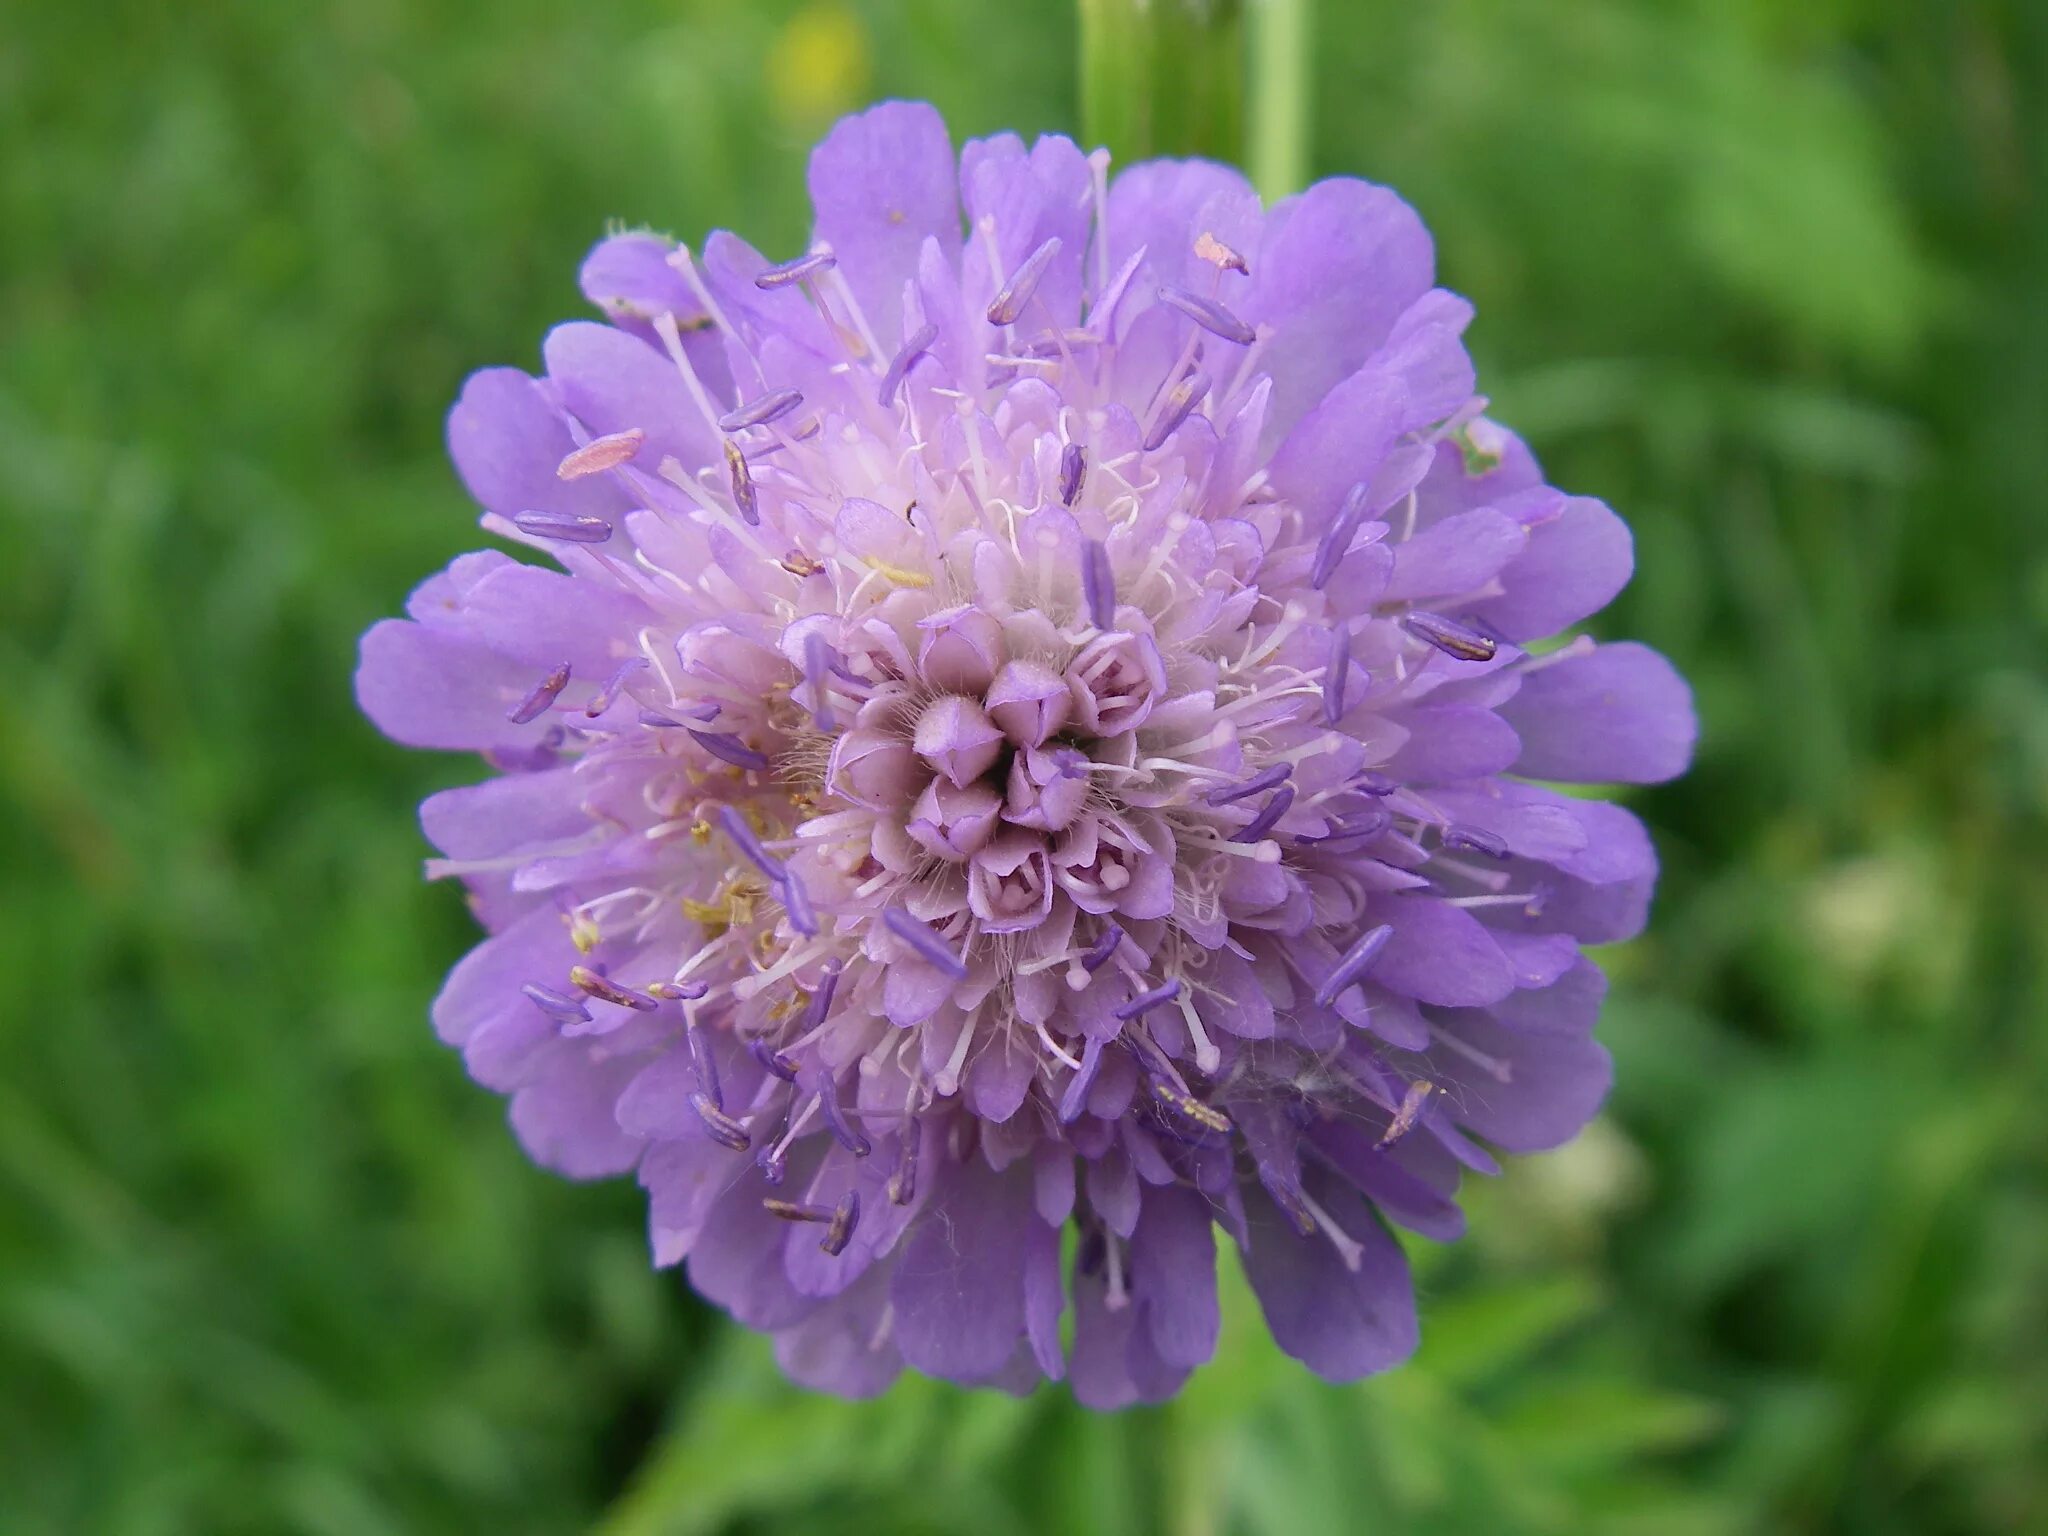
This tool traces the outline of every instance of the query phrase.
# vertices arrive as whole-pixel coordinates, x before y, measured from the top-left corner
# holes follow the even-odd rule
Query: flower
[[[951,145],[932,108],[892,102],[838,124],[811,159],[815,243],[779,266],[724,232],[694,251],[642,233],[601,242],[582,276],[609,323],[565,323],[544,341],[545,377],[493,368],[470,379],[449,420],[450,450],[492,533],[550,555],[558,568],[468,553],[365,636],[357,691],[368,716],[401,743],[482,753],[498,775],[428,799],[422,822],[491,935],[452,971],[433,1016],[536,1160],[574,1178],[636,1173],[648,1192],[653,1256],[774,1343],[793,1378],[842,1394],[876,1392],[902,1368],[1016,1389],[1062,1374],[1094,1406],[1167,1396],[1216,1343],[1215,1229],[1235,1243],[1279,1346],[1332,1379],[1390,1367],[1416,1344],[1413,1288],[1389,1224],[1454,1238],[1460,1172],[1567,1140],[1602,1102],[1610,1061],[1590,1035],[1605,983],[1580,946],[1630,937],[1643,923],[1656,864],[1635,817],[1542,781],[1656,782],[1685,768],[1695,732],[1688,690],[1664,659],[1634,643],[1529,646],[1601,609],[1631,573],[1630,535],[1605,505],[1548,488],[1523,444],[1487,419],[1461,339],[1471,307],[1438,287],[1419,218],[1385,188],[1333,179],[1265,210],[1237,172],[1202,162],[1109,166],[1058,137]]]

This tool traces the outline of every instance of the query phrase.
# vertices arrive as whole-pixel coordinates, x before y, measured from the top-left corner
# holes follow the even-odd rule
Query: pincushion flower
[[[1167,1396],[1216,1343],[1216,1229],[1235,1245],[1279,1346],[1330,1378],[1396,1364],[1417,1342],[1416,1304],[1395,1227],[1452,1239],[1460,1172],[1566,1141],[1602,1102],[1610,1060],[1591,1035],[1605,983],[1581,946],[1627,938],[1643,924],[1656,863],[1636,818],[1550,781],[1652,782],[1684,769],[1695,730],[1686,686],[1641,645],[1543,641],[1604,606],[1631,574],[1630,535],[1605,505],[1549,488],[1522,443],[1487,418],[1461,338],[1471,307],[1433,283],[1432,245],[1416,214],[1383,187],[1332,179],[1269,209],[1225,166],[1155,161],[1120,171],[1059,137],[952,145],[932,108],[892,102],[839,124],[811,158],[814,243],[780,264],[721,232],[695,251],[643,233],[603,240],[581,274],[605,321],[564,323],[545,338],[543,377],[497,368],[471,378],[449,420],[450,451],[490,530],[556,563],[464,554],[364,638],[357,691],[370,718],[403,744],[481,753],[497,776],[428,799],[422,821],[491,935],[452,971],[433,1016],[538,1162],[575,1178],[636,1173],[649,1198],[653,1257],[774,1343],[793,1378],[841,1394],[876,1392],[902,1368],[1015,1389],[1062,1374],[1094,1406]]]

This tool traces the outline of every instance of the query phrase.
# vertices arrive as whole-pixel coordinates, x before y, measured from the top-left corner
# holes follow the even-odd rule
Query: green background
[[[889,93],[935,98],[959,134],[1075,128],[1074,17],[1058,3],[336,0],[0,0],[0,1532],[788,1532],[2005,1532],[2048,1529],[2048,680],[2048,6],[1899,0],[1443,0],[1320,6],[1312,167],[1395,183],[1436,230],[1444,281],[1475,297],[1482,382],[1564,485],[1608,498],[1636,527],[1640,576],[1600,628],[1653,640],[1697,683],[1706,736],[1690,778],[1631,800],[1655,825],[1668,870],[1652,933],[1613,955],[1612,1108],[1574,1147],[1471,1191],[1474,1235],[1418,1254],[1426,1344],[1412,1367],[1352,1389],[1322,1386],[1272,1350],[1229,1271],[1222,1357],[1167,1408],[1092,1418],[1058,1388],[1021,1402],[909,1382],[871,1406],[808,1398],[646,1258],[632,1185],[572,1186],[532,1169],[423,1017],[438,976],[472,939],[457,891],[421,885],[413,803],[476,770],[379,741],[351,705],[355,636],[477,533],[440,449],[441,415],[469,368],[536,359],[542,329],[579,309],[574,266],[609,219],[693,234],[726,224],[785,254],[804,236],[803,151],[835,114]]]

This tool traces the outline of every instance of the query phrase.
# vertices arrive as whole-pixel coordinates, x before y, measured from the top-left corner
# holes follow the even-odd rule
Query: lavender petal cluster
[[[812,155],[813,242],[778,264],[724,231],[694,249],[636,232],[597,245],[581,284],[603,317],[550,331],[541,376],[497,368],[471,377],[448,421],[449,450],[491,533],[549,561],[466,553],[363,638],[359,702],[400,743],[481,754],[494,776],[424,803],[433,874],[460,878],[488,935],[450,974],[432,1016],[537,1162],[576,1179],[635,1174],[647,1192],[653,1257],[773,1343],[793,1379],[839,1394],[875,1393],[903,1368],[1021,1391],[1050,1376],[1101,1408],[1169,1396],[1217,1343],[1216,1233],[1235,1246],[1279,1347],[1333,1380],[1391,1367],[1417,1344],[1415,1297],[1396,1227],[1442,1241],[1460,1235],[1459,1177],[1568,1140],[1602,1103],[1611,1063],[1592,1035],[1605,980],[1582,950],[1640,930],[1657,864],[1633,815],[1553,784],[1658,782],[1686,768],[1696,730],[1688,689],[1666,660],[1638,644],[1550,639],[1606,605],[1632,573],[1630,533],[1603,503],[1550,488],[1522,442],[1487,416],[1462,339],[1472,308],[1434,283],[1432,242],[1414,211],[1381,186],[1331,179],[1268,208],[1229,167],[1162,160],[1121,169],[1059,137],[952,143],[931,107],[891,102],[840,123]]]

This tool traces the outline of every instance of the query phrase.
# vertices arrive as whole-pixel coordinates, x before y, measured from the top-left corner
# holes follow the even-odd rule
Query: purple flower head
[[[600,243],[584,276],[606,319],[552,330],[541,377],[495,368],[470,379],[448,422],[450,450],[491,531],[554,562],[465,554],[364,637],[357,693],[371,719],[404,744],[481,753],[498,776],[429,799],[422,820],[491,935],[451,972],[433,1016],[538,1162],[577,1178],[635,1173],[648,1193],[653,1256],[775,1344],[792,1377],[838,1393],[875,1393],[902,1368],[1018,1389],[1052,1375],[1100,1407],[1168,1396],[1216,1343],[1215,1231],[1237,1246],[1277,1343],[1328,1378],[1352,1378],[1404,1359],[1417,1339],[1412,1285],[1388,1224],[1453,1238],[1460,1171],[1566,1141],[1601,1104],[1610,1063],[1591,1035],[1605,983],[1581,949],[1640,929],[1656,865],[1629,812],[1547,787],[1550,781],[1650,783],[1685,769],[1695,733],[1687,687],[1660,656],[1631,643],[1529,647],[1603,607],[1631,574],[1630,535],[1605,505],[1549,489],[1521,442],[1484,418],[1461,337],[1471,308],[1434,284],[1428,233],[1385,188],[1333,179],[1265,210],[1236,171],[1196,161],[1109,168],[1062,138],[951,143],[930,107],[891,102],[839,124],[812,157],[813,246],[777,265],[725,232],[690,250],[637,234]]]

